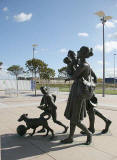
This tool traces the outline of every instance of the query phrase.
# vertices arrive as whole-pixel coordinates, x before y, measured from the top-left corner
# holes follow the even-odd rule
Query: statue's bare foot
[[[87,136],[87,140],[85,144],[88,145],[90,145],[92,142],[92,135],[91,134]]]
[[[68,138],[63,140],[61,140],[61,143],[65,144],[70,143],[74,142],[73,141],[73,138],[69,138],[71,137]]]
[[[95,129],[89,128],[88,129],[92,134],[95,133]],[[79,132],[84,135],[85,135],[87,134],[83,131]]]
[[[69,127],[65,127],[65,130],[61,133],[66,133]]]
[[[105,129],[103,129],[101,133],[103,134],[107,133],[112,122],[109,120],[106,122],[106,125]]]

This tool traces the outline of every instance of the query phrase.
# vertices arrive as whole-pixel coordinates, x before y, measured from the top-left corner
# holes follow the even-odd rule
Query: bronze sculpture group
[[[95,85],[97,82],[97,78],[95,74],[88,63],[87,64],[86,58],[93,56],[93,51],[87,47],[83,45],[77,53],[77,57],[74,52],[70,50],[67,57],[63,59],[65,64],[66,62],[67,66],[67,70],[66,71],[68,76],[64,81],[73,80],[73,82],[69,95],[66,108],[64,114],[65,117],[69,120],[70,120],[70,131],[69,135],[66,139],[62,140],[61,139],[61,143],[71,143],[73,142],[73,138],[76,126],[80,128],[81,130],[81,134],[86,134],[87,138],[86,143],[84,144],[89,145],[92,141],[92,135],[95,131],[94,125],[95,119],[95,115],[96,115],[102,119],[105,123],[106,124],[104,129],[103,129],[101,133],[103,134],[108,132],[109,127],[111,123],[111,121],[104,116],[97,110],[96,111],[95,107],[97,103],[97,98],[96,98],[94,93]],[[64,129],[63,133],[67,133],[68,127],[66,126],[61,122],[57,120],[57,107],[55,104],[56,96],[54,95],[50,95],[48,92],[46,87],[41,87],[40,89],[43,95],[39,108],[44,112],[40,115],[40,119],[45,119],[46,121],[52,117],[54,123],[55,123],[63,127]],[[82,121],[86,115],[86,111],[87,111],[89,118],[89,128],[86,127],[82,122]],[[47,129],[47,126],[46,128],[42,122],[42,129],[37,133],[45,132],[45,129]],[[54,136],[54,131],[50,129],[52,133],[52,139]],[[48,130],[46,135],[48,134],[49,130]],[[49,117],[46,119],[45,116]]]

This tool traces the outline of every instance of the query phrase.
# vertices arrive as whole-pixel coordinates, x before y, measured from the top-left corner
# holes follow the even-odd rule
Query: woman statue
[[[93,74],[95,73],[91,70],[91,69],[89,65],[86,61],[86,58],[88,58],[93,55],[92,50],[91,50],[87,47],[84,46],[80,48],[81,49],[77,52],[77,56],[79,60],[80,59],[79,65],[76,70],[73,74],[71,78],[69,79],[74,80],[74,81],[72,85],[68,100],[66,108],[64,115],[69,121],[70,119],[70,133],[68,137],[60,142],[65,143],[71,143],[73,142],[73,138],[76,126],[78,126],[81,130],[85,132],[87,136],[87,139],[85,144],[88,145],[92,142],[92,135],[88,129],[87,129],[85,125],[81,123],[81,119],[82,121],[85,116],[86,118],[86,98],[83,97],[81,93],[81,88],[82,78],[85,78],[83,79],[88,80],[90,73]]]

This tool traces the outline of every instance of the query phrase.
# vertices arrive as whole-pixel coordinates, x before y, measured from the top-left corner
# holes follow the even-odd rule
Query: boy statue
[[[68,127],[66,126],[61,122],[57,120],[57,114],[56,109],[57,111],[57,106],[55,104],[56,96],[52,94],[53,95],[48,94],[47,88],[45,87],[40,87],[40,89],[43,95],[40,105],[41,106],[37,107],[41,109],[45,111],[39,116],[43,116],[43,117],[47,115],[49,116],[49,119],[52,115],[53,122],[63,127],[64,129],[63,133],[66,133],[68,129]],[[44,128],[41,128],[43,129],[37,132],[44,132]]]

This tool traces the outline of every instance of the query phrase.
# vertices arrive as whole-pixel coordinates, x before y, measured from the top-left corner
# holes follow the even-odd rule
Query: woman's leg
[[[89,107],[89,109],[87,111],[89,118],[89,132],[90,130],[93,134],[95,131],[94,125],[95,121],[95,115],[94,108],[93,107]]]
[[[65,144],[68,143],[72,143],[73,142],[73,138],[76,126],[75,124],[71,123],[70,124],[70,133],[68,137],[68,138],[65,139],[60,142]]]
[[[92,141],[92,135],[89,131],[84,124],[81,123],[81,121],[78,121],[77,125],[80,129],[86,133],[87,137],[86,145],[89,145]]]
[[[95,121],[95,115],[94,108],[90,107],[86,107],[89,119],[89,126],[88,130],[92,133],[96,132],[95,131],[94,125]],[[82,130],[80,133],[83,134],[87,134]]]
[[[101,118],[101,119],[105,121],[106,125],[105,124],[105,129],[103,129],[101,133],[103,134],[107,133],[112,122],[99,112],[98,110],[94,109],[95,115],[96,115]]]

